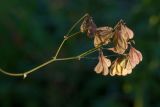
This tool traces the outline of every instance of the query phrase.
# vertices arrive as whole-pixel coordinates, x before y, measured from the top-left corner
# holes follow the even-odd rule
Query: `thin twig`
[[[66,36],[68,36],[72,31],[78,23],[82,21],[86,16],[88,16],[87,12],[86,14],[79,19],[69,30]]]
[[[8,72],[0,68],[0,72],[7,75],[12,76],[21,76],[25,77],[29,74],[35,71],[36,71],[41,68],[53,62],[58,61],[63,61],[70,60],[79,59],[79,56],[81,56],[81,54],[74,57],[62,58],[54,58],[50,60],[46,61],[48,62],[43,63],[40,65],[30,70],[23,73],[14,73]],[[95,50],[91,49],[89,50],[83,53],[85,53],[88,53],[84,55],[84,54],[83,55],[83,56],[88,55],[92,53],[95,51]],[[92,50],[92,52],[90,51]]]
[[[53,56],[54,59],[57,58],[58,55],[62,47],[65,42],[66,41],[70,38],[76,35],[78,35],[76,34],[80,32],[78,32],[70,36],[69,35],[76,26],[78,24],[89,14],[86,14],[80,18],[70,29],[67,34],[66,34],[64,39],[60,45],[54,57]]]

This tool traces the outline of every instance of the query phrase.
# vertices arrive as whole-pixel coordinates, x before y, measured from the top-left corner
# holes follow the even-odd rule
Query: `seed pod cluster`
[[[99,61],[94,70],[95,70],[96,73],[100,73],[104,75],[108,75],[109,74],[112,76],[118,75],[121,76],[125,76],[128,74],[132,73],[132,69],[134,69],[136,65],[140,63],[141,62],[143,57],[142,56],[141,52],[136,49],[132,46],[132,43],[134,35],[133,31],[129,28],[126,25],[123,21],[124,20],[120,20],[114,27],[105,26],[101,27],[97,27],[92,18],[90,15],[87,15],[84,19],[80,27],[80,31],[83,32],[85,32],[89,38],[93,38],[93,43],[95,48],[100,47],[98,59]],[[112,51],[113,53],[117,54],[118,57],[113,60],[113,61],[103,54],[103,48],[101,47],[106,47],[108,51]],[[111,46],[109,47],[106,46]]]

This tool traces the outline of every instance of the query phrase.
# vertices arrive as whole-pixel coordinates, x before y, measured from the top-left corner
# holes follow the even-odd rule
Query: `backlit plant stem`
[[[59,53],[65,42],[66,41],[70,38],[76,35],[76,33],[70,36],[69,35],[78,24],[89,14],[86,14],[80,18],[69,30],[68,32],[64,37],[64,39],[60,45],[54,57],[52,58],[56,59]]]
[[[27,76],[27,75],[45,66],[53,62],[63,60],[67,60],[78,59],[78,57],[73,57],[65,58],[61,58],[57,59],[57,57],[65,42],[69,39],[75,36],[76,36],[82,32],[77,32],[69,36],[69,35],[78,24],[89,14],[86,14],[80,18],[69,30],[66,36],[64,36],[64,38],[57,51],[56,52],[55,57],[54,55],[53,59],[50,60],[32,69],[23,73],[11,73],[4,70],[0,68],[0,72],[1,72],[7,75],[12,76],[23,76],[25,79]]]
[[[64,36],[64,38],[57,51],[54,57],[52,58],[56,59],[59,53],[63,46],[65,42],[66,41],[71,38],[75,36],[76,36],[82,32],[77,32],[69,36]]]
[[[97,49],[98,48],[95,48],[91,49],[81,54],[74,57],[62,58],[56,58],[58,59],[54,58],[34,68],[30,70],[23,73],[12,73],[5,71],[4,70],[0,68],[0,72],[4,73],[5,74],[10,76],[14,76],[18,77],[19,76],[24,76],[22,77],[26,76],[31,73],[38,70],[39,69],[53,62],[58,61],[74,60],[81,58],[83,58],[83,57],[92,53],[96,51]]]
[[[88,16],[88,13],[87,13],[79,19],[69,30],[66,36],[68,36],[79,23],[87,16]]]

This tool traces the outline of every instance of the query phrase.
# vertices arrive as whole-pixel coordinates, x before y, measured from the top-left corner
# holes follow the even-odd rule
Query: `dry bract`
[[[80,31],[83,32],[87,32],[87,36],[91,38],[92,36],[93,38],[95,31],[96,33],[96,25],[93,21],[92,17],[88,15],[87,15],[82,23],[80,27]]]
[[[133,68],[142,61],[142,57],[143,59],[141,52],[132,47],[131,48],[129,54],[129,59],[132,66],[132,68]]]
[[[123,24],[123,22],[119,22],[121,23],[118,23],[115,29],[115,34],[114,32],[113,40],[114,48],[109,49],[113,51],[116,53],[123,54],[128,47],[128,40],[133,38],[133,31],[129,29],[126,25]]]
[[[111,37],[112,39],[113,33],[113,28],[109,27],[100,27],[96,29],[96,32],[94,38],[95,36],[94,41],[94,46],[97,47],[100,45],[107,45],[110,41]]]
[[[111,63],[110,59],[108,59],[104,56],[102,52],[101,52],[99,56],[99,61],[94,70],[95,70],[96,73],[103,73],[103,75],[108,75],[109,71],[108,67],[112,66],[111,65]]]
[[[123,57],[125,58],[118,58],[116,59],[111,67],[110,71],[110,75],[112,76],[117,75],[122,76],[126,76],[126,75],[131,73],[132,72],[132,68],[130,63],[128,57]]]

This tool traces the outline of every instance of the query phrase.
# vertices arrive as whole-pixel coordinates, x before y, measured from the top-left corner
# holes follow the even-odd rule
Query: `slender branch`
[[[23,73],[12,73],[5,71],[4,70],[0,68],[0,72],[7,75],[12,76],[23,76],[25,74]]]
[[[55,59],[56,59],[59,53],[63,46],[66,40],[67,41],[69,39],[74,38],[72,37],[76,36],[82,32],[79,32],[81,31],[77,32],[69,36],[64,36],[64,38],[57,51],[54,57],[52,58]]]
[[[82,58],[85,56],[90,54],[96,51],[97,49],[98,48],[93,48],[81,54],[74,57],[62,58],[56,58],[58,59],[55,58],[48,61],[30,70],[23,73],[11,73],[4,70],[0,68],[0,72],[2,72],[4,74],[11,76],[18,76],[16,77],[21,76],[26,77],[27,75],[35,71],[36,71],[41,68],[53,62],[57,61],[61,61],[72,60]]]
[[[79,58],[83,57],[94,52],[98,50],[102,45],[99,46],[95,48],[93,48],[79,55]]]
[[[63,40],[58,49],[54,57],[52,58],[55,59],[56,59],[63,45],[67,39],[63,39]]]
[[[4,70],[0,68],[0,72],[1,72],[7,75],[12,76],[24,76],[25,79],[27,75],[45,66],[55,61],[65,60],[78,59],[78,57],[74,57],[66,58],[57,59],[57,57],[60,51],[63,46],[63,44],[64,44],[67,39],[68,41],[68,39],[73,37],[80,33],[81,32],[77,32],[69,36],[69,35],[79,22],[83,20],[88,14],[86,14],[80,18],[70,29],[67,34],[64,38],[64,39],[61,43],[54,57],[52,57],[54,58],[50,60],[32,69],[26,72],[22,73],[13,73],[7,72]]]
[[[93,60],[97,60],[99,58],[97,57],[85,57],[85,56],[80,59],[88,59],[91,60],[89,59]],[[107,58],[115,56],[119,56],[116,54],[114,55],[110,55],[104,56]]]
[[[30,70],[26,72],[22,73],[12,73],[5,71],[4,70],[0,68],[0,72],[1,72],[7,75],[12,76],[22,76],[26,75],[26,76],[31,73],[49,64],[55,61],[55,59],[52,59],[48,61]]]
[[[67,36],[70,34],[77,24],[79,24],[79,22],[81,22],[87,15],[88,17],[88,13],[86,14],[79,19],[69,30],[67,34]]]
[[[93,48],[95,49],[92,49],[83,53],[82,54],[78,56],[79,60],[84,57],[98,50],[96,49],[98,48]]]
[[[79,22],[80,24],[80,20],[81,21],[89,14],[86,14],[80,18],[70,29],[67,34],[67,35],[64,36],[64,39],[60,45],[54,57],[53,56],[54,59],[57,58],[58,55],[62,47],[65,42],[65,41],[74,36],[80,33],[81,32],[78,32],[70,36],[69,35],[76,26]]]
[[[67,40],[72,38],[76,36],[82,32],[79,32],[81,31],[77,32],[67,37],[65,36],[64,38],[68,39]]]

